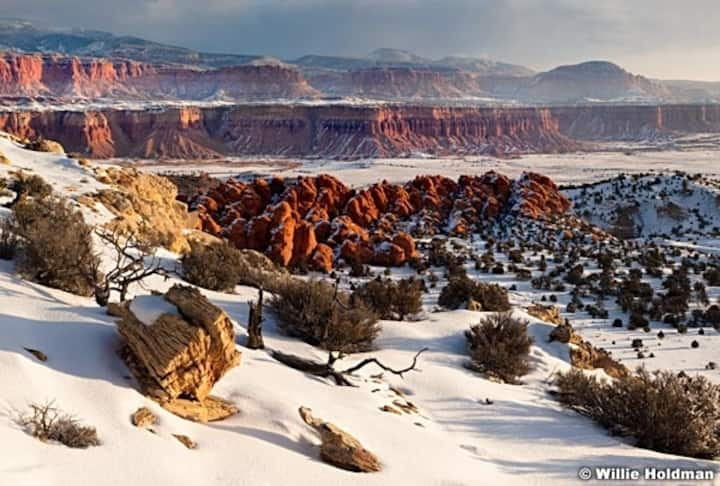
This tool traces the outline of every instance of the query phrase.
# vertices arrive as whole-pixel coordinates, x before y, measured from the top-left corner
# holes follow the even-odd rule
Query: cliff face
[[[468,72],[456,69],[448,69],[440,70],[384,67],[383,68],[360,69],[344,71],[317,70],[304,73],[310,84],[323,93],[340,96],[361,96],[390,99],[395,98],[455,98],[481,95],[482,91],[478,84],[478,77]]]
[[[213,107],[186,107],[161,110],[49,111],[36,112],[18,111],[0,113],[0,130],[29,138],[40,136],[60,141],[68,150],[99,158],[114,157],[199,159],[236,155],[318,156],[332,158],[396,157],[421,152],[439,155],[454,154],[485,154],[504,155],[535,152],[560,152],[582,148],[576,140],[630,140],[645,139],[676,132],[705,132],[720,131],[720,105],[614,106],[600,106],[553,108],[463,108],[420,106],[312,106],[269,104]]]
[[[95,98],[111,96],[132,99],[174,98],[196,100],[219,96],[236,99],[248,97],[294,97],[313,96],[317,93],[309,86],[298,70],[278,64],[244,65],[217,69],[201,70],[176,67],[165,67],[126,61],[114,61],[96,58],[84,59],[54,55],[23,55],[12,53],[6,53],[0,57],[0,96],[11,97],[32,97],[43,96],[60,98],[77,96]]]
[[[572,138],[586,140],[635,140],[654,137],[674,132],[720,132],[720,105],[712,104],[710,105],[668,105],[652,106],[646,105],[624,106],[580,106],[551,109],[552,115],[558,122],[560,132]]]
[[[559,133],[557,122],[546,109],[525,108],[519,109],[445,108],[399,106],[371,107],[267,105],[237,105],[228,107],[166,109],[162,111],[109,110],[102,112],[67,112],[61,111],[0,113],[0,129],[24,137],[42,136],[61,141],[66,149],[99,158],[117,156],[152,158],[209,158],[227,155],[258,155],[319,156],[341,158],[402,156],[413,152],[444,153],[479,153],[504,154],[518,152],[551,152],[575,149],[578,145]]]

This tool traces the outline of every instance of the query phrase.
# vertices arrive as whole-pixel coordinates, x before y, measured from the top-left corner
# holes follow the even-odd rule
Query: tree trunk
[[[261,287],[259,294],[257,303],[250,302],[248,330],[248,340],[247,347],[251,349],[264,349],[265,347],[262,335],[262,323],[263,319],[262,315],[263,297],[263,290]]]

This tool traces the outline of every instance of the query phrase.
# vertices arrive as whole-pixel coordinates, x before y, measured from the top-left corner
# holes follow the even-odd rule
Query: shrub
[[[576,369],[559,375],[556,382],[559,389],[558,397],[563,404],[595,420],[615,435],[634,437],[637,446],[662,452],[709,459],[720,455],[720,386],[713,384],[701,376],[690,377],[682,373],[677,375],[667,371],[650,373],[641,367],[636,373],[621,377],[611,382],[600,381]]]
[[[447,284],[441,291],[438,302],[442,306],[451,309],[457,309],[464,305],[471,299],[481,304],[484,311],[501,312],[510,310],[510,306],[508,298],[507,290],[496,284],[489,284],[481,282],[476,282],[466,276],[449,279]]]
[[[217,291],[230,291],[238,284],[240,277],[241,255],[239,251],[226,242],[220,242],[207,245],[201,243],[193,242],[191,246],[191,251],[182,258],[183,273],[185,280],[195,285]]]
[[[198,242],[191,242],[191,251],[183,257],[182,262],[184,278],[192,284],[212,290],[221,291],[230,291],[237,285],[246,285],[273,291],[280,287],[288,276],[286,271],[280,269],[265,256],[253,250],[239,250],[224,240],[216,243],[206,244]]]
[[[9,223],[10,230],[22,239],[22,250],[18,264],[18,269],[22,274],[39,283],[84,296],[92,295],[97,279],[98,258],[93,251],[92,236],[92,228],[85,223],[81,214],[70,207],[66,201],[55,197],[21,199],[13,208],[14,212]]]
[[[508,312],[491,314],[465,333],[471,358],[470,368],[494,377],[499,378],[508,383],[516,383],[518,377],[522,376],[529,371],[528,357],[533,340],[527,334],[527,322],[515,318]]]
[[[412,277],[395,282],[382,280],[378,278],[367,283],[355,291],[355,297],[365,302],[381,319],[393,319],[402,320],[411,315],[419,313],[422,309],[422,283]]]
[[[298,337],[308,343],[329,350],[349,353],[369,350],[380,329],[377,316],[362,300],[353,298],[347,293],[338,291],[333,286],[321,281],[288,280],[277,292],[270,302],[270,309],[277,319],[279,328],[291,336]]]
[[[3,222],[0,226],[0,259],[5,260],[11,260],[15,258],[19,247],[19,240],[7,222]]]
[[[72,448],[86,448],[90,446],[99,446],[100,442],[95,427],[82,425],[76,418],[62,413],[50,403],[42,405],[30,404],[31,414],[20,418],[20,422],[32,436],[42,441],[55,441]]]

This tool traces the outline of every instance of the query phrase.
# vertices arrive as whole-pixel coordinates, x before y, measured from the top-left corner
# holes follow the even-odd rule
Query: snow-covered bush
[[[558,375],[556,383],[559,390],[558,397],[563,404],[593,419],[609,430],[611,434],[634,437],[637,446],[662,452],[702,458],[713,458],[720,455],[720,386],[715,385],[700,375],[691,377],[683,373],[677,374],[667,371],[650,373],[641,367],[636,373],[610,381],[601,381],[578,370]]]
[[[413,277],[395,282],[391,280],[373,279],[357,289],[354,294],[365,303],[382,319],[403,320],[409,316],[419,313],[422,309],[422,283]]]
[[[518,378],[529,372],[529,354],[533,339],[527,335],[527,322],[516,318],[509,312],[491,314],[465,333],[471,359],[470,368],[493,377],[499,378],[508,383],[516,383]]]
[[[92,237],[92,229],[84,221],[81,213],[71,208],[67,202],[57,197],[50,196],[42,198],[21,198],[13,207],[13,213],[9,222],[9,229],[22,240],[18,269],[22,274],[39,283],[64,290],[75,294],[88,296],[93,294],[97,278],[98,258],[93,250]]]
[[[506,289],[496,284],[489,284],[482,282],[476,282],[466,276],[462,276],[449,279],[447,284],[441,291],[438,301],[439,305],[451,309],[456,309],[467,304],[467,302],[471,299],[482,305],[482,309],[486,311],[499,312],[509,311],[510,306]]]
[[[277,320],[279,328],[289,335],[299,338],[310,344],[332,351],[338,351],[347,353],[365,351],[370,349],[380,330],[377,316],[361,299],[353,299],[348,293],[340,291],[324,281],[305,281],[293,279],[288,281],[278,289],[269,306]]]

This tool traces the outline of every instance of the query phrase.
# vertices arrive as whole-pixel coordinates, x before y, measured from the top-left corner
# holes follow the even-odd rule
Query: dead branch
[[[164,268],[161,261],[157,256],[154,249],[149,245],[142,243],[138,238],[136,233],[117,230],[99,229],[95,231],[97,236],[115,251],[114,266],[101,278],[96,290],[96,299],[99,305],[106,305],[111,291],[119,292],[121,302],[125,300],[130,286],[134,283],[141,283],[146,278],[152,275],[161,275],[167,279],[173,272]]]
[[[403,369],[397,370],[387,366],[382,363],[376,358],[368,358],[353,366],[345,370],[336,370],[334,366],[336,362],[346,357],[342,353],[334,354],[330,352],[326,363],[311,360],[294,355],[288,354],[275,350],[270,353],[273,358],[290,367],[309,374],[325,378],[333,378],[338,386],[355,386],[345,377],[370,364],[374,364],[386,371],[399,376],[402,378],[405,373],[416,369],[417,362],[420,355],[424,352],[429,350],[429,348],[423,348],[414,355],[411,365]]]
[[[418,357],[424,352],[430,349],[426,347],[417,352],[413,358],[411,365],[403,369],[397,370],[389,367],[380,362],[377,358],[369,358],[362,361],[356,365],[341,372],[343,374],[350,374],[370,364],[374,364],[386,371],[399,376],[403,377],[404,373],[414,370],[417,364]]]

